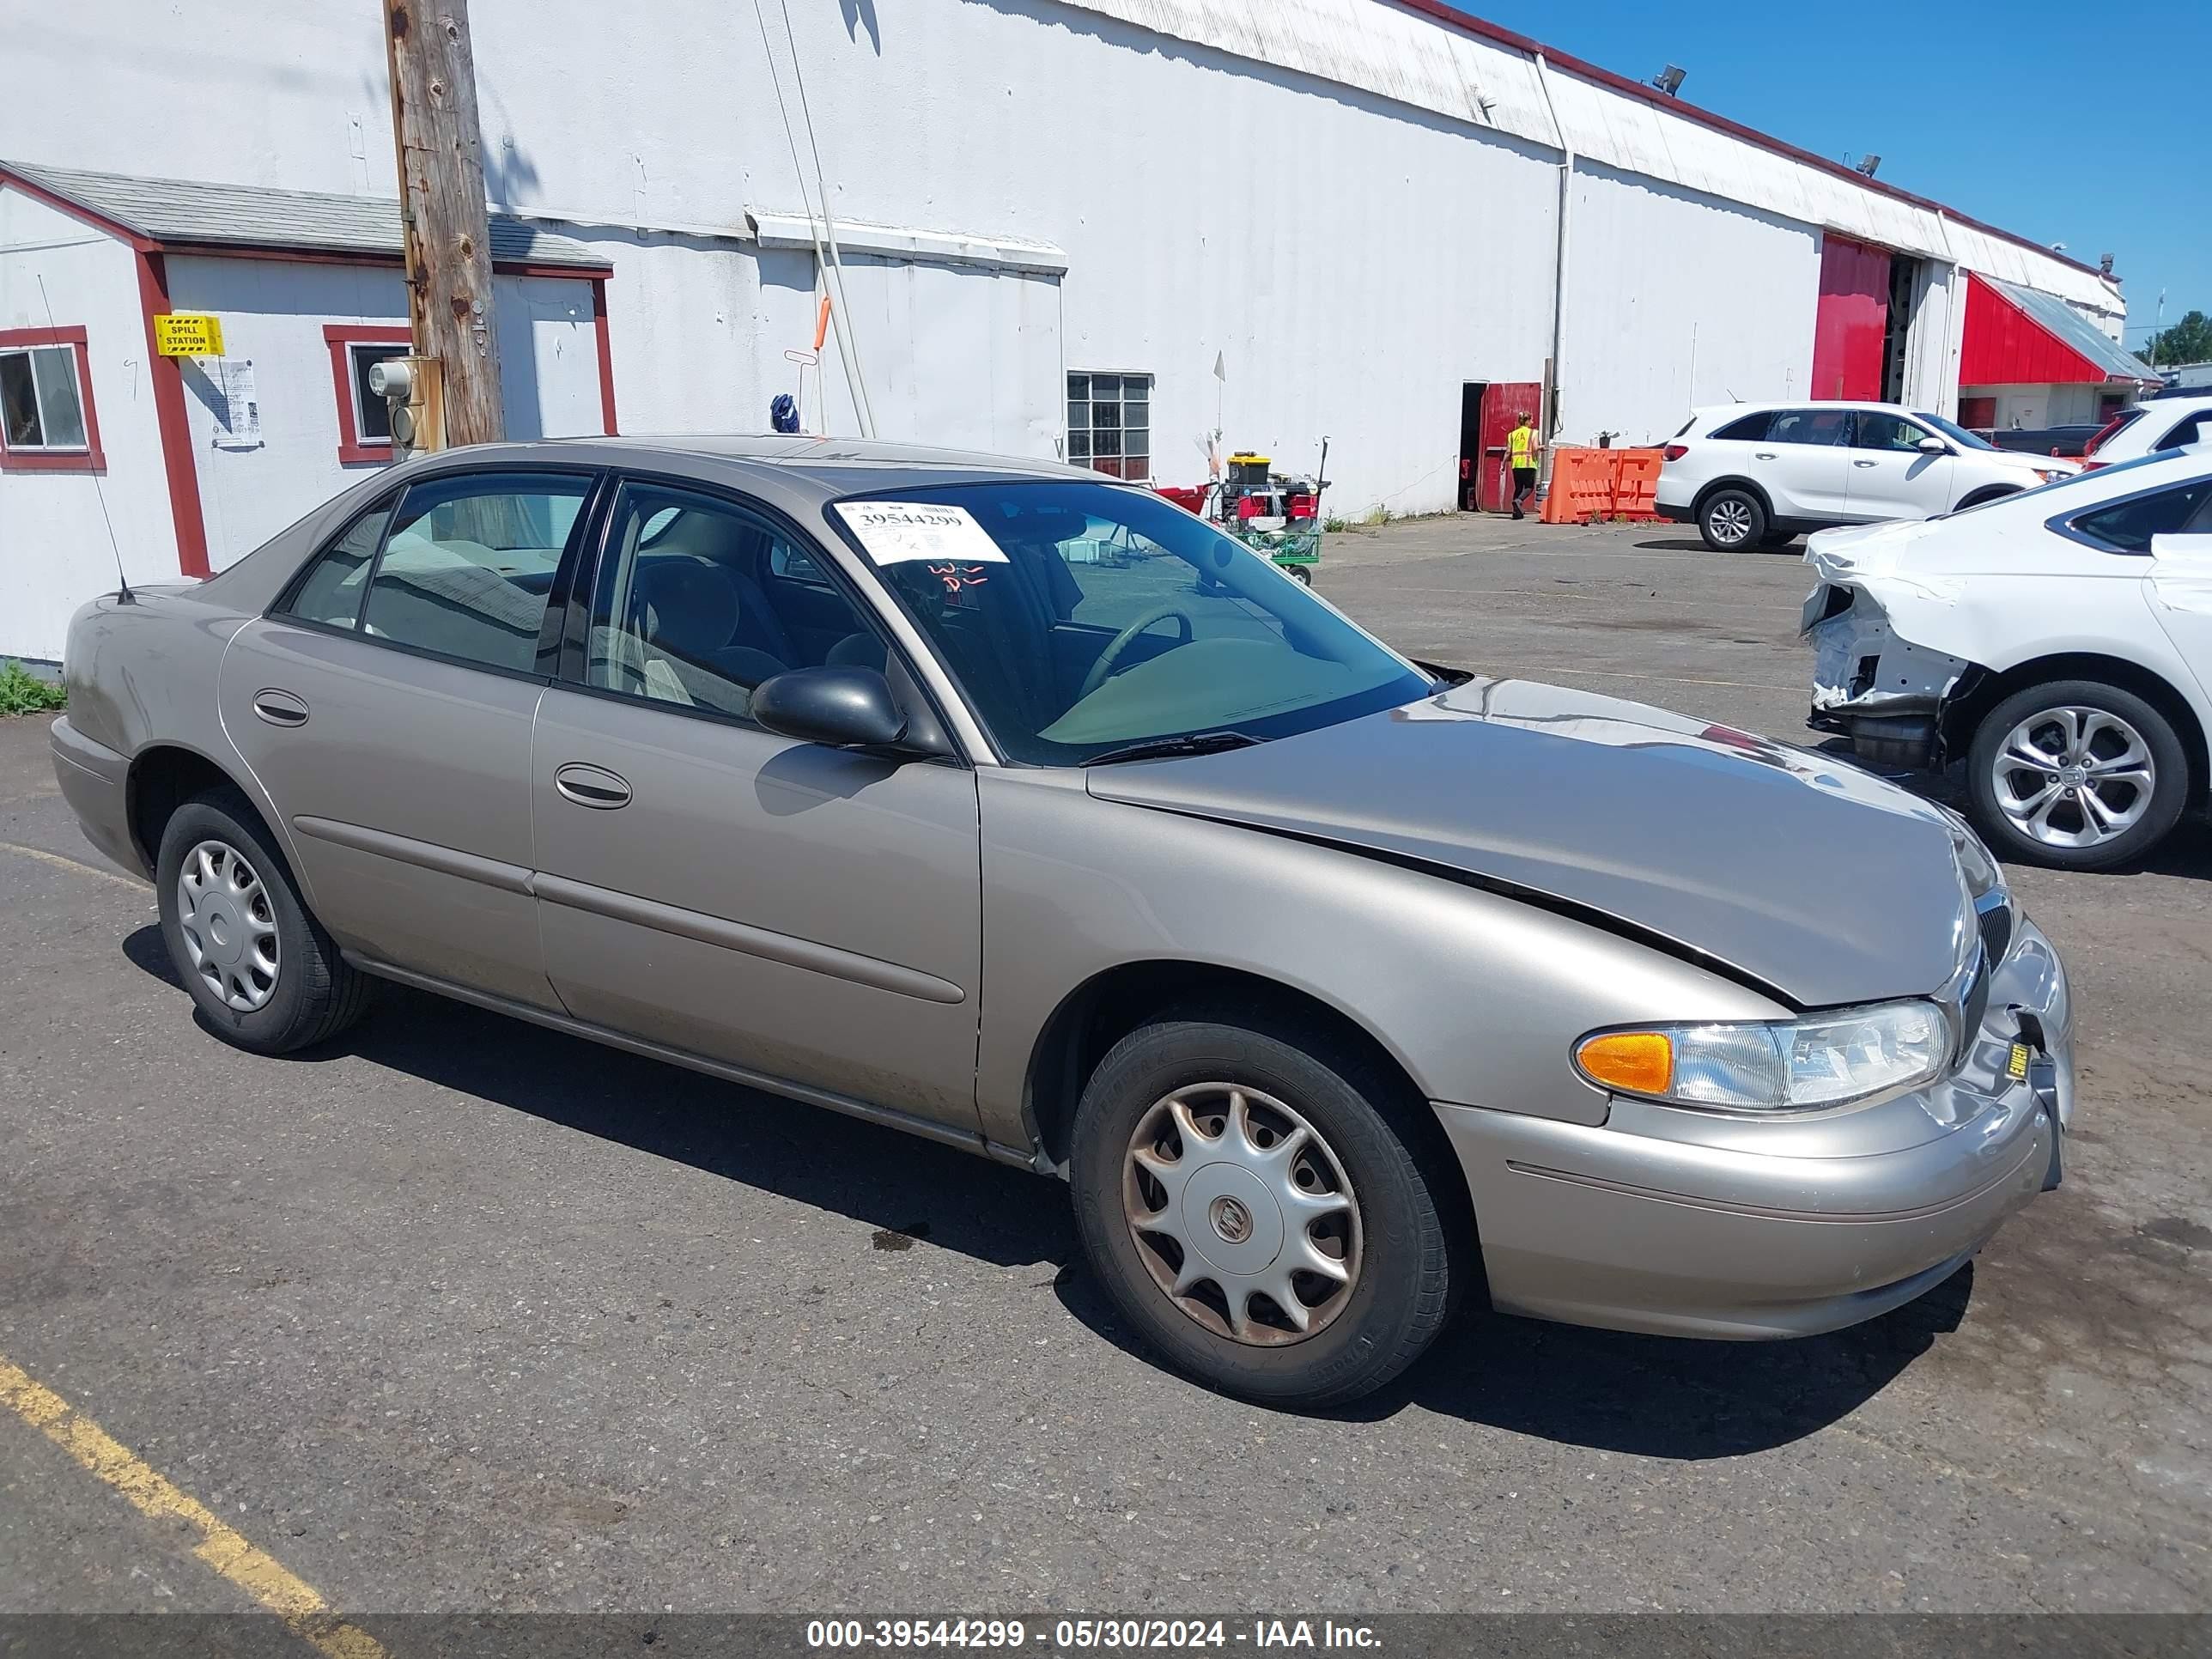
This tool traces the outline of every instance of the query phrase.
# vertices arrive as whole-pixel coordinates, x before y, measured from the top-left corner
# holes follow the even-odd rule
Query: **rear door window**
[[[1851,443],[1852,412],[1849,409],[1823,408],[1784,410],[1775,414],[1766,436],[1767,441],[1802,445],[1848,447]]]
[[[356,628],[369,572],[391,516],[393,498],[387,497],[356,519],[314,561],[288,600],[276,607],[279,613],[328,626],[349,629]]]
[[[403,497],[375,565],[360,625],[366,635],[476,665],[524,672],[534,672],[541,629],[555,576],[589,492],[590,475],[529,472],[488,472],[445,476],[415,485]]]

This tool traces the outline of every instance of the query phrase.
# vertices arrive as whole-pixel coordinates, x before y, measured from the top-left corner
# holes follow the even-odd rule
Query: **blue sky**
[[[2064,241],[2068,255],[2091,264],[2110,251],[2129,304],[2129,346],[2142,346],[2163,286],[2169,324],[2189,309],[2212,307],[2212,4],[2204,0],[2015,0],[1964,5],[1917,0],[1845,7],[1722,0],[1575,0],[1573,3],[1455,0],[1464,9],[1618,73],[1646,80],[1670,62],[1686,69],[1683,99],[1826,156],[1881,155],[1880,179],[2045,245]]]

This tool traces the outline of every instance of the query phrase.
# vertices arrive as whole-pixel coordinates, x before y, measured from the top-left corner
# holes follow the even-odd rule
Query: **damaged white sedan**
[[[1849,736],[1861,761],[1887,772],[1964,763],[1972,814],[1984,836],[2000,855],[2084,871],[2113,866],[2147,854],[2212,787],[2212,448],[2203,446],[2111,466],[1937,519],[1826,531],[1811,538],[1806,556],[1819,578],[1806,603],[1802,628],[1817,650],[1810,726]]]

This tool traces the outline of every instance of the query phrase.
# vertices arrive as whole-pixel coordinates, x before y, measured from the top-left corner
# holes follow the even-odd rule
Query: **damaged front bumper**
[[[1917,645],[1898,635],[1882,607],[1863,587],[1822,580],[1807,599],[1800,629],[1816,648],[1809,726],[1850,737],[1858,760],[1881,770],[1929,769],[1943,763],[1942,707],[1976,668],[1965,659]]]

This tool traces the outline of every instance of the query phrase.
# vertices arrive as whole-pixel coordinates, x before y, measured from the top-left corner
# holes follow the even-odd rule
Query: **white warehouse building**
[[[878,436],[1070,459],[1162,484],[1202,482],[1212,441],[1307,466],[1329,438],[1330,512],[1347,517],[1490,504],[1501,420],[1528,406],[1565,442],[1652,441],[1674,431],[1692,405],[1740,399],[1888,396],[1952,416],[1972,326],[1978,380],[2013,395],[2070,375],[2082,407],[2132,398],[2145,371],[2118,348],[2125,310],[2113,277],[1430,0],[805,0],[785,6],[669,0],[611,11],[591,0],[474,0],[471,8],[510,435],[763,430],[777,393],[796,394],[809,430],[860,431],[857,385]],[[11,69],[0,137],[0,653],[52,660],[74,606],[112,585],[218,570],[391,453],[364,370],[405,339],[389,89],[380,5],[269,0],[0,0]],[[155,316],[211,313],[222,328],[222,355],[161,356]],[[826,281],[815,245],[831,228],[842,255],[841,325],[809,368]]]

